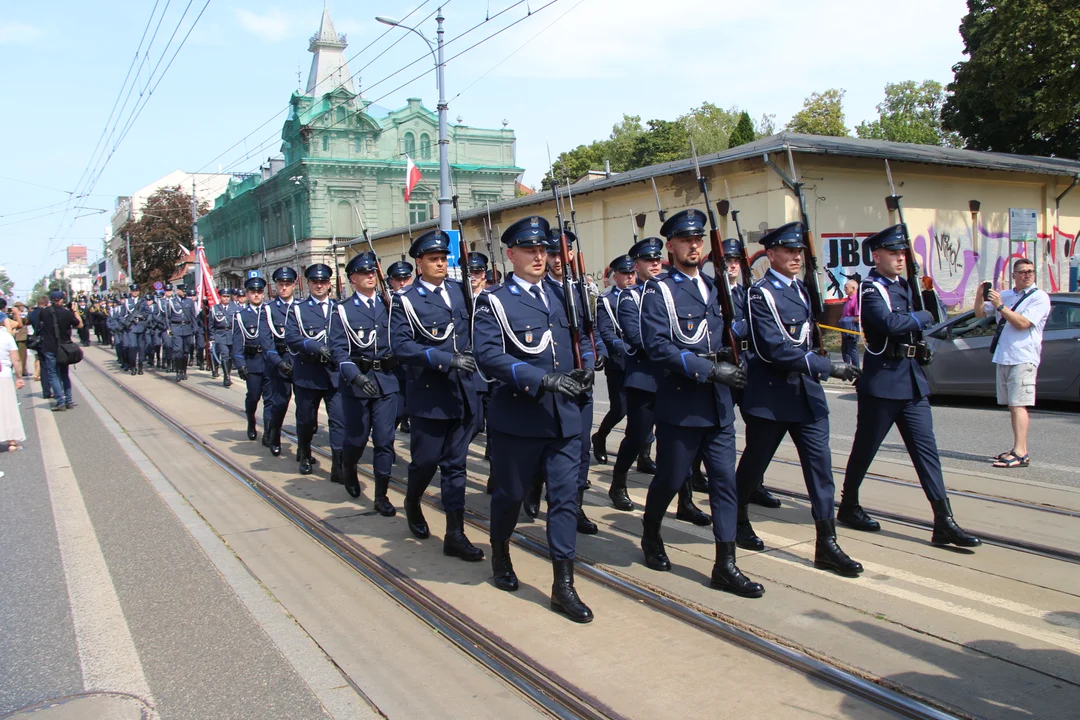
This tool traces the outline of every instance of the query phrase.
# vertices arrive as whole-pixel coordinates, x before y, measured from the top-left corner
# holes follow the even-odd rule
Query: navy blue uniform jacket
[[[275,369],[281,360],[277,352],[269,329],[265,311],[261,307],[255,308],[249,305],[235,315],[231,346],[233,359],[237,368],[246,368],[250,373],[263,374]],[[245,347],[259,348],[259,352],[253,353],[249,356],[245,353]]]
[[[628,356],[624,387],[637,389],[653,393],[657,390],[659,378],[662,372],[660,366],[648,358],[641,340],[640,319],[640,295],[644,286],[635,286],[620,292],[617,307],[617,317],[623,332],[623,340]],[[663,272],[659,277],[663,277]]]
[[[881,398],[900,400],[914,400],[929,395],[930,390],[921,366],[912,358],[887,359],[883,352],[890,337],[894,343],[914,344],[915,340],[913,334],[933,323],[933,316],[927,311],[914,312],[911,300],[911,292],[906,279],[888,280],[873,269],[862,282],[860,298],[861,323],[867,344],[864,360],[863,374],[857,382],[858,392]],[[888,301],[882,296],[881,289],[885,291]]]
[[[368,308],[366,303],[355,293],[351,298],[342,301],[335,310],[330,326],[329,338],[334,360],[339,369],[343,393],[361,399],[366,399],[370,397],[350,383],[362,372],[355,362],[361,358],[371,361],[382,360],[390,357],[389,310],[380,294],[376,294],[373,308]],[[400,383],[393,372],[371,369],[366,374],[378,387],[382,396],[398,392]]]
[[[328,311],[325,318],[318,302],[310,296],[307,300],[295,304],[288,314],[285,330],[285,340],[290,352],[294,357],[294,364],[292,380],[294,386],[314,390],[327,390],[338,387],[338,374],[336,366],[320,362],[318,358],[319,347],[329,345],[327,331],[334,312],[335,301],[328,299]]]

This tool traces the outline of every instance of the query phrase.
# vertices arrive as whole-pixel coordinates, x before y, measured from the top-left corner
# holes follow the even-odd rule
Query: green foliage
[[[166,282],[172,278],[179,266],[182,252],[180,246],[191,247],[191,196],[177,187],[161,189],[149,197],[141,209],[139,219],[126,223],[120,232],[130,234],[132,281],[141,284],[149,284],[157,281]],[[118,253],[118,261],[123,268],[127,265],[126,243]],[[199,208],[200,216],[209,210],[208,203],[202,202]]]
[[[962,135],[971,149],[1080,158],[1080,4],[1060,0],[1037,2],[1030,0],[968,0],[968,13],[962,20],[960,31],[969,60],[954,65],[954,78],[941,115],[946,128]]]
[[[833,88],[820,93],[814,92],[805,100],[803,108],[792,117],[785,129],[790,132],[829,136],[849,136],[850,132],[846,126],[842,104],[846,90]]]
[[[733,148],[754,141],[757,137],[753,123],[748,113],[743,112],[740,116],[737,124],[729,139],[728,147]]]
[[[46,297],[51,291],[59,289],[65,289],[62,284],[62,281],[51,275],[45,275],[37,281],[31,290],[28,296],[28,304],[32,305],[36,304],[39,297]]]
[[[857,137],[863,138],[954,147],[961,147],[962,141],[958,134],[944,130],[941,124],[941,112],[945,97],[943,86],[935,81],[927,80],[920,84],[910,80],[899,83],[888,83],[885,87],[885,101],[877,106],[879,118],[873,121],[860,123],[856,128]]]
[[[13,281],[12,281],[4,270],[0,270],[0,292],[5,296],[10,296],[14,285]]]
[[[690,135],[686,126],[680,122],[654,119],[647,122],[648,130],[634,141],[628,169],[637,168],[681,159],[689,156],[690,145],[689,140]],[[699,149],[699,153],[708,152]]]
[[[728,149],[730,136],[738,124],[741,112],[739,108],[734,106],[726,111],[709,102],[705,102],[699,107],[693,108],[686,114],[679,116],[676,121],[686,127],[693,138],[698,154],[708,154]],[[682,153],[677,159],[689,157],[688,141]]]

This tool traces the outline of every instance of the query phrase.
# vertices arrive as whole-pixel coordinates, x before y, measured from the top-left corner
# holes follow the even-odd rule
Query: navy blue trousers
[[[947,496],[934,431],[930,404],[927,396],[916,400],[897,400],[880,398],[858,393],[857,427],[845,474],[842,497],[850,504],[859,504],[859,488],[881,444],[894,423],[901,435],[926,496],[930,501],[945,500]]]
[[[702,458],[708,480],[714,539],[718,542],[731,542],[735,540],[738,503],[735,469],[736,444],[734,425],[723,427],[684,427],[661,422],[656,425],[657,450],[656,455],[657,472],[649,486],[645,511],[646,518],[653,520],[661,519],[680,488],[686,481],[691,465],[698,456]]]
[[[266,374],[270,379],[272,394],[272,410],[271,417],[275,425],[283,424],[292,396],[292,385],[291,381],[283,377],[275,369]]]
[[[270,377],[266,374],[249,372],[246,381],[245,409],[248,414],[255,415],[261,397],[263,404],[263,417],[264,431],[271,425],[273,406],[273,394]]]
[[[503,433],[489,426],[489,435],[495,439],[498,452],[492,454],[492,475],[495,479],[490,508],[490,538],[492,542],[508,540],[515,529],[522,503],[538,467],[543,470],[547,487],[547,538],[551,560],[574,560],[576,544],[578,472],[581,454],[581,437],[559,438],[544,438],[522,437]]]
[[[577,479],[579,488],[584,488],[587,483],[591,460],[591,437],[594,405],[592,392],[590,392],[581,408],[580,460]]]
[[[370,437],[373,448],[373,470],[376,477],[390,477],[394,456],[395,423],[397,410],[397,393],[382,396],[358,398],[350,393],[341,393],[341,401],[345,423],[345,433],[344,448],[356,451],[357,456],[361,455]]]
[[[171,353],[173,358],[180,358],[187,357],[190,353],[194,345],[194,337],[191,335],[181,335],[173,333],[170,338]]]
[[[297,386],[294,388],[295,398],[295,417],[298,434],[302,426],[311,428],[312,435],[317,432],[318,422],[318,410],[320,402],[324,402],[329,422],[329,433],[331,449],[341,451],[344,446],[344,426],[340,395],[336,389],[332,387],[327,389],[310,389]]]
[[[653,437],[655,393],[628,387],[625,391],[626,397],[626,424],[625,435],[618,450],[613,472],[626,473],[641,453],[646,450]]]
[[[762,483],[764,474],[784,436],[789,434],[797,449],[807,490],[811,500],[812,514],[815,521],[832,519],[834,514],[834,497],[835,491],[831,465],[831,453],[829,445],[829,420],[827,415],[816,421],[807,423],[779,422],[744,413],[746,428],[746,444],[737,469],[737,482],[740,506],[748,504],[751,491]]]
[[[417,498],[425,492],[438,469],[440,473],[441,501],[446,512],[457,512],[465,509],[466,461],[475,423],[471,414],[467,413],[464,419],[439,420],[410,416],[411,433],[410,438],[411,461],[408,467],[408,494]]]
[[[626,415],[626,400],[624,388],[625,376],[625,371],[611,363],[604,369],[609,401],[609,409],[598,427],[597,434],[605,438],[611,431]]]
[[[125,345],[129,366],[135,366],[145,361],[148,345],[146,332],[137,333],[133,331],[125,332]]]

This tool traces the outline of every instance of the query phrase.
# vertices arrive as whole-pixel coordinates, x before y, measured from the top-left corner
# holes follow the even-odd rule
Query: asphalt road
[[[1077,448],[1080,431],[1080,405],[1050,404],[1032,411],[1029,445],[1032,465],[1021,469],[997,469],[992,467],[989,458],[1011,448],[1012,440],[1008,410],[996,406],[992,400],[947,398],[933,400],[933,415],[936,435],[943,466],[947,473],[950,468],[1005,477],[1017,474],[1026,479],[1053,484],[1080,487],[1080,453]],[[856,428],[857,396],[853,386],[833,381],[825,386],[831,413],[831,448],[841,454],[850,452]],[[879,456],[888,459],[904,459],[907,452],[895,427],[884,440]],[[602,375],[597,376],[594,424],[598,424],[609,406],[606,384]],[[744,432],[744,424],[739,420],[736,425],[738,434]],[[618,444],[609,439],[609,454]],[[837,486],[842,485],[842,477],[836,477]]]

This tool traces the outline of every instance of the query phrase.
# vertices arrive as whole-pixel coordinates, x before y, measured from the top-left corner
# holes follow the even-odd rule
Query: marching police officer
[[[231,376],[232,346],[235,313],[233,309],[234,302],[231,288],[228,292],[231,300],[226,304],[216,304],[211,307],[209,313],[209,329],[213,352],[212,358],[221,368],[223,376],[223,386],[228,387],[232,385]],[[218,374],[218,368],[212,365],[211,372],[211,377],[216,378]]]
[[[390,324],[391,346],[396,357],[407,366],[407,413],[411,422],[410,448],[411,452],[405,508],[409,529],[416,538],[425,539],[431,535],[421,508],[422,497],[437,470],[441,471],[441,497],[446,516],[446,529],[443,548],[445,554],[469,561],[481,561],[484,556],[483,551],[471,544],[464,532],[466,458],[480,410],[475,361],[471,353],[469,314],[462,288],[457,283],[447,281],[449,236],[439,229],[422,234],[412,244],[408,253],[416,260],[420,275],[417,281],[393,297]]]
[[[858,378],[858,369],[844,363],[832,362],[812,347],[813,318],[806,287],[797,277],[803,268],[804,228],[801,222],[790,222],[761,237],[771,266],[748,293],[747,306],[750,346],[747,386],[743,395],[742,413],[746,426],[746,445],[737,470],[740,507],[747,504],[752,489],[760,485],[771,460],[784,435],[789,434],[797,447],[816,525],[815,567],[851,577],[861,574],[863,566],[846,555],[836,542],[834,514],[834,486],[831,468],[828,407],[820,380],[831,377],[849,381]],[[765,544],[755,534],[746,513],[742,513],[737,530],[737,544],[745,549],[762,550]]]
[[[581,410],[581,453],[578,469],[578,492],[577,531],[584,534],[598,534],[598,528],[585,514],[583,504],[585,491],[588,485],[588,475],[590,463],[590,436],[593,422],[593,389],[591,383],[585,394],[576,400]],[[547,252],[547,272],[543,280],[546,289],[557,296],[566,305],[566,283],[567,269],[563,265],[561,255],[561,236],[565,234],[568,247],[568,259],[572,266],[574,259],[573,245],[578,241],[576,235],[568,230],[561,232],[557,227],[550,230]],[[589,301],[581,284],[570,284],[576,296],[575,305],[582,336],[582,357],[586,368],[593,370],[595,366],[602,366],[606,351],[601,342],[595,346],[585,331],[585,315],[584,304]]]
[[[616,313],[618,299],[621,293],[634,284],[636,276],[633,259],[628,255],[621,255],[609,263],[613,285],[600,295],[597,302],[596,330],[608,351],[608,358],[604,366],[609,402],[609,409],[591,439],[593,455],[598,463],[605,465],[608,461],[606,439],[613,428],[626,416],[624,387],[627,363],[627,350]]]
[[[186,288],[182,282],[175,286],[175,297],[168,299],[166,303],[166,325],[171,347],[171,355],[173,359],[177,382],[187,379],[188,358],[193,346],[196,321],[196,311],[193,301],[185,296]]]
[[[273,456],[279,456],[281,451],[281,430],[292,395],[292,379],[293,363],[285,339],[285,327],[294,303],[294,294],[298,275],[294,269],[287,266],[276,268],[272,275],[277,296],[272,302],[264,302],[263,307],[267,320],[267,328],[272,338],[275,350],[280,359],[277,367],[268,373],[271,382],[272,400],[271,423],[264,432],[263,443],[268,447]]]
[[[668,274],[647,281],[641,300],[641,341],[649,357],[666,371],[660,376],[655,402],[658,469],[649,487],[643,521],[642,547],[648,568],[665,572],[671,568],[660,534],[661,522],[672,499],[685,487],[692,462],[700,454],[706,463],[716,557],[710,581],[714,587],[747,597],[760,597],[765,589],[742,574],[735,563],[737,500],[735,473],[734,405],[731,390],[745,387],[746,368],[729,362],[731,348],[725,348],[724,321],[714,283],[699,271],[707,216],[699,210],[689,209],[672,214],[660,229],[674,263]],[[727,282],[727,272],[720,270],[721,282]]]
[[[160,348],[158,362],[158,369],[164,369],[172,368],[171,342],[168,335],[167,310],[167,304],[174,294],[174,287],[172,283],[165,283],[163,293],[156,301],[159,328]]]
[[[981,541],[962,530],[953,518],[945,487],[933,427],[929,398],[930,390],[921,366],[931,362],[930,350],[917,334],[934,321],[928,311],[914,311],[911,296],[919,288],[910,288],[905,277],[908,245],[905,226],[895,225],[872,236],[865,241],[872,251],[875,266],[861,283],[860,300],[860,325],[867,341],[863,373],[857,384],[858,405],[857,428],[846,470],[841,503],[837,511],[837,521],[853,529],[874,532],[881,527],[859,505],[859,488],[883,440],[894,424],[898,427],[934,515],[932,543],[970,548],[979,546]]]
[[[268,429],[272,426],[273,396],[270,375],[275,372],[280,361],[269,330],[267,317],[262,307],[266,285],[266,281],[255,271],[251,271],[245,283],[247,303],[234,317],[233,337],[229,345],[233,353],[230,359],[235,362],[238,374],[246,384],[245,411],[247,422],[247,436],[249,440],[257,439],[256,414],[260,397],[263,403],[264,439]]]
[[[578,623],[590,622],[594,613],[581,601],[574,586],[578,477],[582,436],[580,399],[586,395],[593,378],[591,370],[574,368],[575,359],[565,304],[542,280],[545,273],[549,224],[544,218],[532,216],[515,222],[501,236],[514,271],[503,284],[487,289],[478,299],[475,320],[476,354],[483,375],[497,380],[492,395],[489,431],[496,441],[492,462],[496,482],[491,499],[490,539],[495,587],[510,592],[519,588],[508,548],[526,492],[539,466],[547,480],[547,538],[553,565],[552,608]]]
[[[114,298],[109,300],[109,313],[106,323],[114,348],[118,364],[122,370],[127,370],[126,352],[123,345],[122,312],[121,302]]]
[[[306,268],[305,273],[310,295],[307,300],[294,303],[285,326],[285,341],[294,359],[292,381],[295,397],[295,415],[298,441],[297,456],[300,475],[311,475],[315,463],[310,445],[318,427],[318,410],[320,402],[325,403],[328,420],[332,455],[331,482],[342,483],[344,479],[342,471],[342,451],[344,444],[344,428],[338,391],[338,374],[329,345],[328,331],[335,304],[329,297],[332,271],[328,265],[317,263]]]
[[[478,252],[469,252],[467,266],[474,301],[487,286],[486,281],[489,260],[485,254]],[[481,400],[481,412],[477,423],[474,429],[474,436],[484,431],[487,404],[490,394],[490,383],[480,381],[478,386]],[[490,458],[487,447],[485,453],[485,460]]]
[[[396,294],[403,291],[412,282],[414,269],[411,263],[404,260],[393,262],[387,269],[387,279],[392,292]],[[396,420],[396,425],[404,434],[412,432],[406,410],[406,390],[407,386],[404,364],[398,363],[394,370],[399,382],[398,405]]]
[[[330,324],[329,344],[340,373],[340,395],[345,424],[343,455],[344,484],[351,497],[360,497],[357,467],[370,436],[373,447],[373,468],[375,479],[374,507],[382,516],[391,517],[397,513],[387,496],[394,456],[394,427],[397,409],[398,379],[392,372],[397,362],[389,348],[389,308],[383,296],[378,292],[377,259],[373,252],[362,252],[352,258],[344,270],[355,293],[337,305]]]
[[[138,283],[131,283],[129,287],[129,293],[121,305],[120,320],[120,327],[123,334],[123,343],[125,350],[125,369],[132,375],[137,374],[138,367],[141,362],[145,347],[143,334],[145,330],[142,305],[144,304],[141,298],[140,289]],[[136,313],[140,317],[136,320]]]

